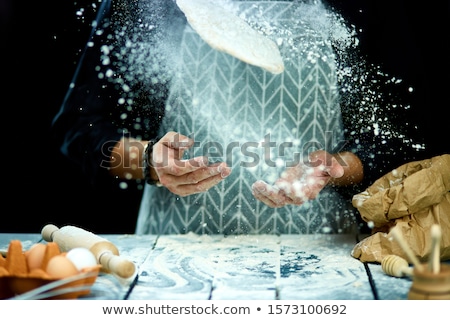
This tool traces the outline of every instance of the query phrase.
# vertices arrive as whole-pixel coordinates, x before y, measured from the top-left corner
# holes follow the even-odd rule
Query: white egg
[[[66,257],[76,266],[78,270],[81,270],[87,267],[90,267],[95,266],[98,264],[94,255],[91,251],[85,248],[81,247],[77,247],[72,249],[68,251]]]

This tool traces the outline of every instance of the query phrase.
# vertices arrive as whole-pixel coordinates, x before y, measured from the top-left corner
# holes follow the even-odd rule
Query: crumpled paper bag
[[[406,242],[420,261],[426,261],[429,257],[431,246],[431,225],[436,224],[440,225],[442,233],[440,244],[440,260],[446,260],[450,258],[450,154],[445,154],[429,159],[407,163],[388,173],[377,180],[368,188],[364,192],[354,195],[352,202],[353,206],[358,210],[363,220],[372,227],[372,234],[355,245],[351,253],[352,256],[364,262],[381,262],[386,255],[394,254],[409,260],[403,250],[389,233],[392,228],[398,228]]]

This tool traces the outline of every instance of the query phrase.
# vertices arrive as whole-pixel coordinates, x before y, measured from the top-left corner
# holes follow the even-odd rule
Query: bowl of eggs
[[[46,244],[42,243],[35,243],[29,250],[23,251],[21,242],[18,240],[11,240],[5,257],[0,256],[0,299],[20,298],[25,299],[75,299],[79,297],[90,293],[90,289],[97,277],[101,267],[97,262],[93,253],[85,248],[74,248],[66,252],[61,252],[57,244],[52,242]]]

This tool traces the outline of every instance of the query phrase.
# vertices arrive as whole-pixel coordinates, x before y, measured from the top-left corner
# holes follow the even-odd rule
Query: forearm
[[[131,180],[144,178],[143,167],[144,163],[143,160],[145,148],[148,142],[129,138],[123,138],[115,144],[111,152],[109,166],[110,174],[118,178],[123,179]]]
[[[344,175],[339,178],[333,178],[329,181],[331,185],[340,186],[345,186],[357,184],[361,182],[364,176],[363,164],[362,163],[358,156],[353,153],[349,152],[341,152],[335,155],[335,156],[344,169]]]
[[[138,140],[130,138],[122,138],[113,148],[111,153],[109,170],[110,174],[118,178],[130,180],[140,179],[144,179],[144,157],[145,149],[148,143],[146,140]],[[150,179],[154,181],[158,181],[158,176],[153,168],[150,168]]]

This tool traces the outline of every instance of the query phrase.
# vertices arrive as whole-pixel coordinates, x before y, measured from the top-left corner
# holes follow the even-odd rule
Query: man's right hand
[[[157,178],[160,182],[160,184],[170,190],[171,192],[180,196],[184,196],[204,192],[216,185],[230,175],[232,169],[224,162],[216,163],[209,165],[207,157],[201,156],[186,160],[182,159],[185,151],[193,146],[194,141],[188,137],[175,132],[167,132],[153,147],[151,161],[151,166],[154,171],[152,174],[156,174]]]

